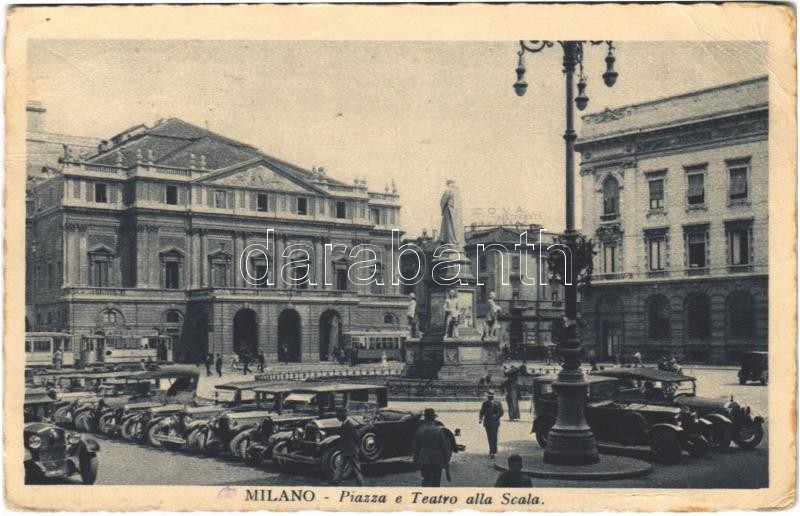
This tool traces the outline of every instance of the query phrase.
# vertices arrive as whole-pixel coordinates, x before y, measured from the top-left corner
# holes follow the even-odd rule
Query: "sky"
[[[29,100],[40,100],[46,109],[46,131],[107,138],[141,122],[151,126],[157,119],[176,117],[255,146],[266,153],[304,167],[324,166],[327,174],[349,183],[355,178],[366,178],[370,190],[382,191],[393,179],[402,202],[401,227],[409,238],[439,226],[439,201],[447,179],[455,180],[461,190],[465,224],[518,220],[558,231],[564,228],[564,83],[559,46],[526,56],[528,92],[522,99],[513,93],[518,42],[445,42],[32,40],[27,51]],[[767,48],[762,44],[690,42],[617,42],[616,47],[618,82],[612,89],[603,85],[605,47],[587,47],[584,58],[590,102],[585,114],[767,74]]]

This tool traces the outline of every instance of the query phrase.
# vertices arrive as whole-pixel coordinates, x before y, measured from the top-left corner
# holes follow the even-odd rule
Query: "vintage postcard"
[[[796,105],[795,16],[790,7],[762,4],[682,5],[569,5],[20,6],[8,10],[5,185],[4,485],[6,504],[17,510],[489,511],[700,511],[786,508],[794,504],[796,473]]]

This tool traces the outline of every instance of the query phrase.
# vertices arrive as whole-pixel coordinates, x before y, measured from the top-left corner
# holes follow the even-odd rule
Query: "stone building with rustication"
[[[306,170],[266,154],[253,147],[174,118],[150,126],[138,125],[100,142],[89,156],[65,147],[58,170],[31,187],[26,241],[28,288],[26,326],[38,330],[67,331],[77,336],[96,334],[170,335],[175,337],[175,359],[199,361],[208,353],[264,352],[268,362],[280,360],[311,362],[327,360],[345,330],[397,328],[405,304],[398,286],[392,285],[391,230],[399,225],[400,199],[392,187],[381,193],[370,192],[362,179],[348,185],[328,176],[322,168]],[[347,278],[349,265],[368,258],[351,255],[356,244],[366,246],[376,254],[368,272],[373,272],[373,284],[355,284]]]
[[[596,241],[593,285],[582,293],[583,342],[603,359],[639,351],[649,360],[672,352],[678,359],[695,362],[733,362],[743,350],[766,350],[768,329],[768,78],[758,78],[604,111],[583,117],[583,131],[575,149],[581,154],[582,231]]]

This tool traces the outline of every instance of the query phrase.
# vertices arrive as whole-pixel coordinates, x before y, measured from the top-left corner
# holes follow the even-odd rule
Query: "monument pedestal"
[[[501,378],[503,373],[498,358],[498,340],[491,340],[448,338],[437,341],[424,339],[407,339],[406,344],[406,376],[412,378],[447,380],[456,381],[472,381],[476,382],[490,374],[495,378]]]

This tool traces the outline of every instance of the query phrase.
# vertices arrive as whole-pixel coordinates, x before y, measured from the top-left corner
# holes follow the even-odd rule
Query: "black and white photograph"
[[[261,509],[324,498],[325,506],[370,504],[383,510],[452,510],[455,505],[487,510],[556,510],[549,488],[683,490],[760,491],[777,485],[770,468],[773,448],[788,438],[771,430],[770,363],[795,359],[794,350],[771,340],[771,226],[795,220],[769,220],[774,117],[784,116],[771,105],[770,49],[766,41],[648,41],[607,33],[612,39],[464,40],[168,38],[160,38],[29,38],[24,45],[24,77],[17,77],[24,105],[24,264],[24,313],[24,370],[23,433],[6,435],[6,446],[23,448],[5,471],[16,469],[27,487],[58,486],[62,493],[90,493],[94,486],[214,486],[212,494]],[[383,488],[408,488],[397,507]],[[23,370],[6,369],[6,382],[22,382]],[[797,296],[793,279],[779,295]],[[794,378],[772,378],[791,390]],[[5,345],[19,354],[21,338]]]

